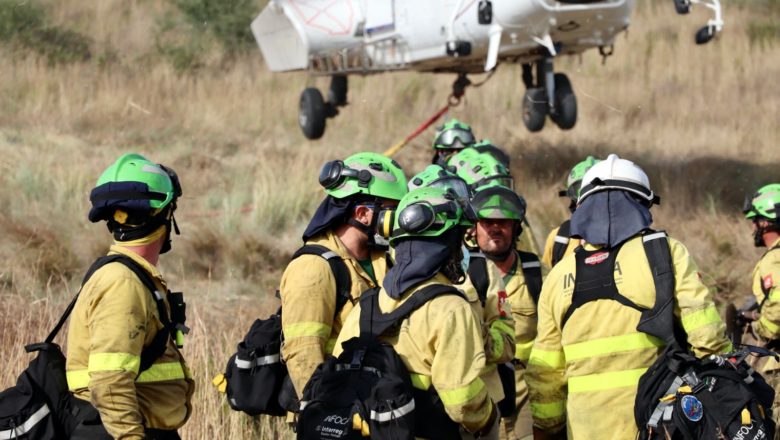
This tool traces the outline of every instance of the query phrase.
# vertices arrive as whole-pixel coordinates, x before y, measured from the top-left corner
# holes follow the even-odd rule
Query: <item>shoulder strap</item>
[[[615,284],[614,275],[616,258],[622,246],[621,244],[613,248],[588,251],[582,248],[575,251],[576,267],[574,286],[570,306],[566,311],[562,320],[561,327],[563,328],[570,317],[580,307],[590,302],[605,299],[616,301],[625,306],[643,312],[644,310],[619,292]]]
[[[293,255],[291,261],[302,255],[316,255],[326,260],[329,264],[335,279],[337,293],[335,315],[338,315],[346,303],[352,300],[351,293],[351,279],[349,271],[346,264],[340,256],[334,251],[322,245],[306,244],[297,250]]]
[[[559,262],[563,257],[570,241],[570,220],[565,220],[560,226],[554,241],[552,252],[552,264],[553,266]]]
[[[477,293],[477,294],[482,305],[484,307],[486,303],[487,292],[489,287],[489,279],[487,267],[487,259],[483,253],[474,251],[476,252],[471,253],[468,270],[468,276]]]
[[[171,324],[163,297],[158,291],[150,275],[132,259],[126,256],[117,254],[101,257],[95,260],[86,273],[82,281],[79,291],[69,305],[54,328],[46,338],[46,343],[51,343],[59,332],[72,311],[83,287],[95,272],[109,263],[118,262],[124,265],[134,273],[154,298],[163,327],[156,335],[151,344],[143,349],[141,356],[141,362],[139,373],[147,369],[164,353],[170,333]]]
[[[675,284],[674,271],[668,237],[665,231],[659,231],[647,230],[642,237],[643,243],[652,274],[656,293],[656,299],[653,308],[643,312],[637,330],[654,336],[665,341],[668,346],[676,343],[679,347],[685,347],[687,338],[681,326],[675,318],[673,313]]]
[[[536,304],[538,304],[542,286],[542,280],[541,263],[537,255],[527,252],[521,251],[517,251],[519,258],[524,278],[530,294]]]
[[[378,298],[379,288],[371,289],[361,294],[361,305],[360,328],[361,338],[372,336],[378,337],[410,315],[413,312],[430,300],[438,296],[445,295],[456,295],[466,300],[464,295],[454,286],[441,284],[433,284],[422,289],[412,294],[401,306],[390,313],[386,314],[381,313],[378,304]]]

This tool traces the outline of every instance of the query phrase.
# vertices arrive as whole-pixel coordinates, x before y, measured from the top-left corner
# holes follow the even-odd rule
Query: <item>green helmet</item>
[[[341,199],[359,194],[394,200],[400,200],[407,192],[407,180],[401,167],[396,161],[380,154],[371,152],[362,152],[350,156],[343,161],[337,160],[326,163],[321,170],[319,177],[319,182],[333,198]]]
[[[564,197],[568,197],[576,203],[580,194],[581,182],[587,171],[597,163],[602,161],[589,155],[586,159],[576,164],[571,170],[567,177],[566,184],[567,189],[559,192],[559,196]]]
[[[485,139],[478,142],[472,148],[478,152],[490,154],[492,156],[497,160],[503,164],[506,168],[510,168],[510,158],[505,151],[493,143],[489,140]]]
[[[498,184],[509,188],[513,188],[513,180],[508,169],[499,161],[489,154],[485,153],[479,153],[472,149],[467,149],[454,156],[448,164],[456,167],[458,176],[462,178],[474,190],[484,186]],[[475,152],[468,152],[471,150]]]
[[[438,237],[447,231],[459,226],[468,227],[472,226],[476,220],[476,215],[468,202],[460,201],[454,198],[452,194],[441,188],[425,187],[410,191],[400,202],[395,214],[393,235],[390,239],[391,244],[405,238],[418,237]]]
[[[102,173],[90,195],[92,206],[88,218],[93,222],[111,219],[117,209],[128,211],[136,215],[154,215],[169,206],[175,208],[176,199],[181,196],[181,187],[176,173],[167,167],[153,163],[139,154],[125,154],[119,158]]]
[[[447,122],[444,125],[437,133],[433,143],[433,148],[449,150],[454,149],[463,149],[473,145],[476,140],[470,126],[456,119],[452,119]]]
[[[760,217],[776,222],[780,221],[780,183],[774,183],[763,186],[754,194],[747,196],[743,208],[743,212],[747,219],[754,219]]]
[[[470,199],[470,194],[468,186],[464,180],[453,173],[445,169],[439,165],[430,165],[424,170],[411,178],[408,184],[409,191],[423,187],[434,187],[452,191],[457,197],[466,200]]]
[[[526,210],[526,204],[525,200],[511,189],[498,185],[492,185],[481,188],[477,190],[471,202],[476,212],[479,219],[509,219],[519,221],[523,221]]]

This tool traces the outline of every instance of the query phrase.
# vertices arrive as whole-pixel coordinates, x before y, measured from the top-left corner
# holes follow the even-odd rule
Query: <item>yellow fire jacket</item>
[[[544,265],[549,268],[553,266],[552,262],[553,256],[553,249],[560,227],[556,227],[547,236],[543,253],[541,260]],[[564,256],[571,254],[580,244],[580,239],[573,238],[568,241],[566,250],[564,252]]]
[[[66,370],[68,385],[76,397],[89,401],[99,412],[106,430],[116,439],[144,439],[144,427],[169,430],[181,427],[192,413],[191,400],[195,384],[182,355],[170,339],[165,352],[152,366],[139,375],[140,357],[143,348],[150,345],[158,331],[163,328],[154,298],[135,274],[123,264],[114,262],[108,264],[96,271],[82,289],[70,319],[69,327]],[[120,246],[111,246],[109,255],[120,254],[130,257],[151,275],[160,292],[168,292],[166,284],[157,268],[138,255]]]
[[[316,255],[303,255],[290,262],[283,274],[280,286],[280,292],[282,307],[282,324],[284,339],[282,354],[298,396],[302,396],[304,388],[317,366],[325,360],[325,356],[331,354],[337,336],[341,330],[343,322],[362,292],[376,286],[371,278],[336,236],[329,231],[311,239],[306,243],[321,245],[337,253],[345,262],[350,274],[352,302],[347,302],[334,320],[336,305],[336,281],[330,266],[326,260]],[[372,264],[377,281],[381,281],[388,270],[384,252],[372,252]]]
[[[480,318],[486,363],[485,368],[481,377],[486,384],[491,399],[495,402],[499,402],[504,398],[504,394],[500,379],[495,365],[511,361],[514,356],[515,339],[514,334],[514,322],[510,305],[507,299],[507,295],[501,275],[498,269],[492,261],[486,259],[489,282],[485,306],[483,307],[475,288],[468,278],[459,288],[463,291],[474,312]]]
[[[752,291],[758,304],[763,303],[759,320],[753,324],[753,331],[766,340],[775,340],[780,338],[780,249],[773,249],[780,244],[780,238],[768,248],[771,249],[765,253],[754,268],[752,276],[753,280]],[[766,371],[780,369],[780,363],[771,358],[767,358]]]
[[[455,295],[444,295],[435,298],[423,305],[401,323],[399,334],[381,337],[384,341],[392,345],[408,369],[415,387],[424,390],[434,386],[450,418],[472,432],[482,429],[488,421],[493,405],[480,375],[485,365],[484,343],[481,336],[482,331],[478,317],[468,303]],[[391,299],[382,289],[379,294],[379,307],[383,313],[391,312],[400,306],[414,292],[432,284],[451,284],[443,275],[439,274],[405,292],[400,300]],[[343,342],[359,335],[359,304],[348,317],[338,338],[334,352],[335,357],[341,353]]]
[[[641,312],[608,299],[590,302],[577,309],[562,329],[562,320],[571,303],[576,273],[576,257],[570,254],[553,268],[544,283],[538,310],[538,334],[531,353],[526,378],[530,391],[531,407],[535,426],[551,432],[558,431],[567,423],[568,439],[634,439],[637,434],[633,411],[638,379],[662,352],[661,341],[636,330]],[[730,351],[731,345],[724,335],[725,327],[716,309],[709,291],[700,279],[696,265],[685,247],[676,240],[669,239],[676,283],[674,312],[688,335],[688,340],[697,356]],[[637,236],[626,242],[617,255],[614,277],[617,290],[640,307],[651,309],[655,301],[654,283],[641,237]],[[586,245],[586,249],[595,250],[594,246]]]
[[[528,401],[528,389],[525,379],[525,366],[528,362],[533,344],[537,333],[537,306],[531,295],[525,280],[519,257],[514,269],[505,276],[507,297],[511,305],[512,314],[514,318],[516,346],[514,356],[519,362],[515,366],[516,404],[519,412],[523,403]]]

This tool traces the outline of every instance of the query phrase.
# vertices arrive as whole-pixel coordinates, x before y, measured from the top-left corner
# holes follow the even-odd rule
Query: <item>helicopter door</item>
[[[366,34],[369,38],[390,32],[395,31],[395,0],[389,0],[380,1],[376,0],[370,0],[366,2],[366,19],[365,30]]]

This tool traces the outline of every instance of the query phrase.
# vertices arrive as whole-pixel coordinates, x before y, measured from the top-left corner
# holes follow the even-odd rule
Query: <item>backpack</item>
[[[381,341],[379,337],[392,328],[396,327],[415,310],[433,298],[443,295],[457,295],[463,297],[462,293],[452,286],[435,284],[417,291],[397,309],[387,314],[381,313],[378,303],[379,288],[370,289],[362,294],[360,300],[360,336],[343,342],[344,350],[338,358],[330,358],[318,367],[304,390],[296,431],[298,440],[359,439],[369,436],[373,439],[391,439],[412,440],[415,436],[433,439],[459,438],[457,425],[446,414],[432,386],[427,392],[413,388],[411,378],[403,362],[392,346]]]
[[[233,410],[242,411],[253,416],[261,414],[284,416],[287,411],[298,412],[298,399],[286,367],[281,360],[281,347],[283,339],[280,308],[277,312],[266,319],[256,319],[243,339],[237,346],[237,351],[229,359],[223,376],[228,403]],[[337,316],[345,304],[351,300],[351,280],[349,271],[345,263],[337,253],[323,246],[317,245],[304,245],[293,254],[291,261],[303,255],[317,255],[327,260],[336,280],[337,294],[335,316]],[[223,379],[217,376],[214,384],[219,384]]]
[[[553,244],[552,251],[551,265],[554,266],[565,257],[564,256],[569,243],[571,239],[570,224],[570,220],[566,220],[561,224],[559,228]]]
[[[77,398],[70,393],[66,378],[66,359],[59,345],[53,342],[75,306],[81,290],[79,290],[45,341],[25,346],[27,353],[38,353],[18,378],[15,386],[0,392],[0,439],[17,439],[42,440],[68,438],[80,424],[100,424],[99,414],[90,404]],[[135,273],[154,298],[164,327],[150,345],[142,351],[139,374],[147,369],[164,353],[170,333],[171,326],[162,296],[154,294],[157,289],[149,274],[130,258],[122,255],[109,255],[97,259],[89,268],[81,283],[82,287],[97,270],[109,263],[116,262],[123,264]]]
[[[748,355],[767,356],[776,354],[756,347],[744,346],[741,350],[725,355],[712,355],[704,359],[698,359],[688,349],[681,328],[669,325],[674,318],[673,308],[674,276],[666,234],[656,233],[643,236],[648,257],[653,271],[657,294],[655,306],[641,319],[637,329],[660,338],[668,343],[662,354],[640,379],[635,404],[635,415],[640,439],[698,439],[721,438],[747,440],[774,439],[775,427],[771,412],[775,391],[744,361]]]
[[[516,412],[516,390],[515,367],[509,362],[496,365],[505,398],[496,404],[503,418],[511,416]],[[516,250],[527,287],[533,300],[537,304],[541,292],[542,280],[541,264],[536,254]],[[480,252],[472,252],[469,264],[468,275],[476,290],[483,307],[485,306],[488,288],[490,283],[486,256]]]

